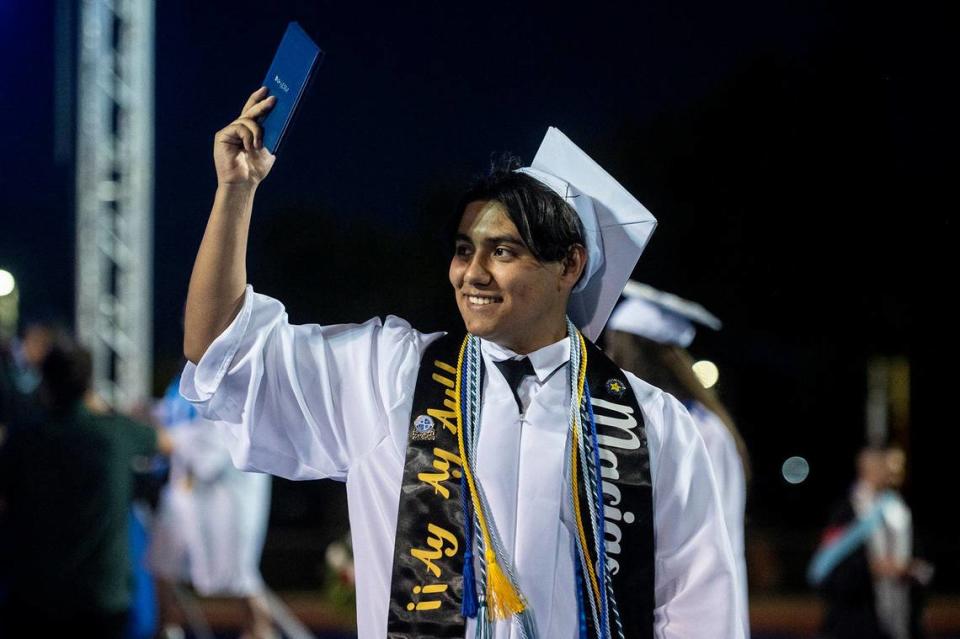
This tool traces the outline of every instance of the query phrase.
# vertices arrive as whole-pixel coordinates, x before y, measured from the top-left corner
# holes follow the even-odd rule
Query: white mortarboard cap
[[[616,309],[610,318],[609,328],[638,335],[660,343],[678,345],[685,348],[692,342],[696,332],[695,323],[707,326],[718,331],[722,325],[720,320],[700,305],[672,294],[660,291],[648,285],[630,280],[623,291],[625,299]]]
[[[657,224],[654,216],[609,174],[556,128],[550,126],[530,167],[518,169],[552,189],[576,210],[584,228],[587,253],[587,262],[583,276],[572,293],[568,306],[568,316],[589,340],[596,341]]]

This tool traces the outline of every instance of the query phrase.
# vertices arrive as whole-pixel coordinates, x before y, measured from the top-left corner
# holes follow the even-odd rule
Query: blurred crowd
[[[183,637],[188,623],[196,636],[210,633],[191,608],[185,585],[197,595],[240,599],[246,611],[242,636],[257,639],[277,636],[259,567],[270,502],[270,477],[234,470],[223,431],[199,418],[188,403],[180,398],[175,379],[161,400],[132,409],[130,416],[115,412],[91,389],[91,356],[68,332],[39,322],[26,326],[18,337],[0,342],[0,636]]]

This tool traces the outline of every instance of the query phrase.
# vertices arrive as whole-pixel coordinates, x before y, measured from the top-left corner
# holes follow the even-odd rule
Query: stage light
[[[701,360],[693,364],[692,368],[694,373],[703,386],[708,389],[714,386],[717,382],[719,378],[719,369],[714,363],[707,360]]]
[[[784,479],[791,484],[799,484],[806,480],[809,474],[810,466],[805,458],[798,456],[792,456],[785,460],[782,466],[782,474]]]
[[[6,296],[13,292],[16,287],[16,281],[12,274],[6,270],[0,269],[0,297]]]

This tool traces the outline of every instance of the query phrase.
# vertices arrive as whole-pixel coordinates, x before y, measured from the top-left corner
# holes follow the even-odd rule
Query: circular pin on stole
[[[432,417],[428,415],[419,415],[413,422],[414,427],[413,438],[418,439],[433,439],[435,435],[435,423]]]
[[[626,385],[621,381],[617,379],[611,379],[606,382],[606,391],[618,399],[622,397],[626,389]]]

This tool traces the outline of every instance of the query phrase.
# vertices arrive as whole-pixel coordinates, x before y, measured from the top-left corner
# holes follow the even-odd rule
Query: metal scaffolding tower
[[[152,258],[153,202],[154,0],[82,0],[79,13],[77,109],[76,191],[77,242],[76,247],[76,325],[79,338],[92,351],[95,389],[112,406],[123,410],[149,397],[152,367]]]

